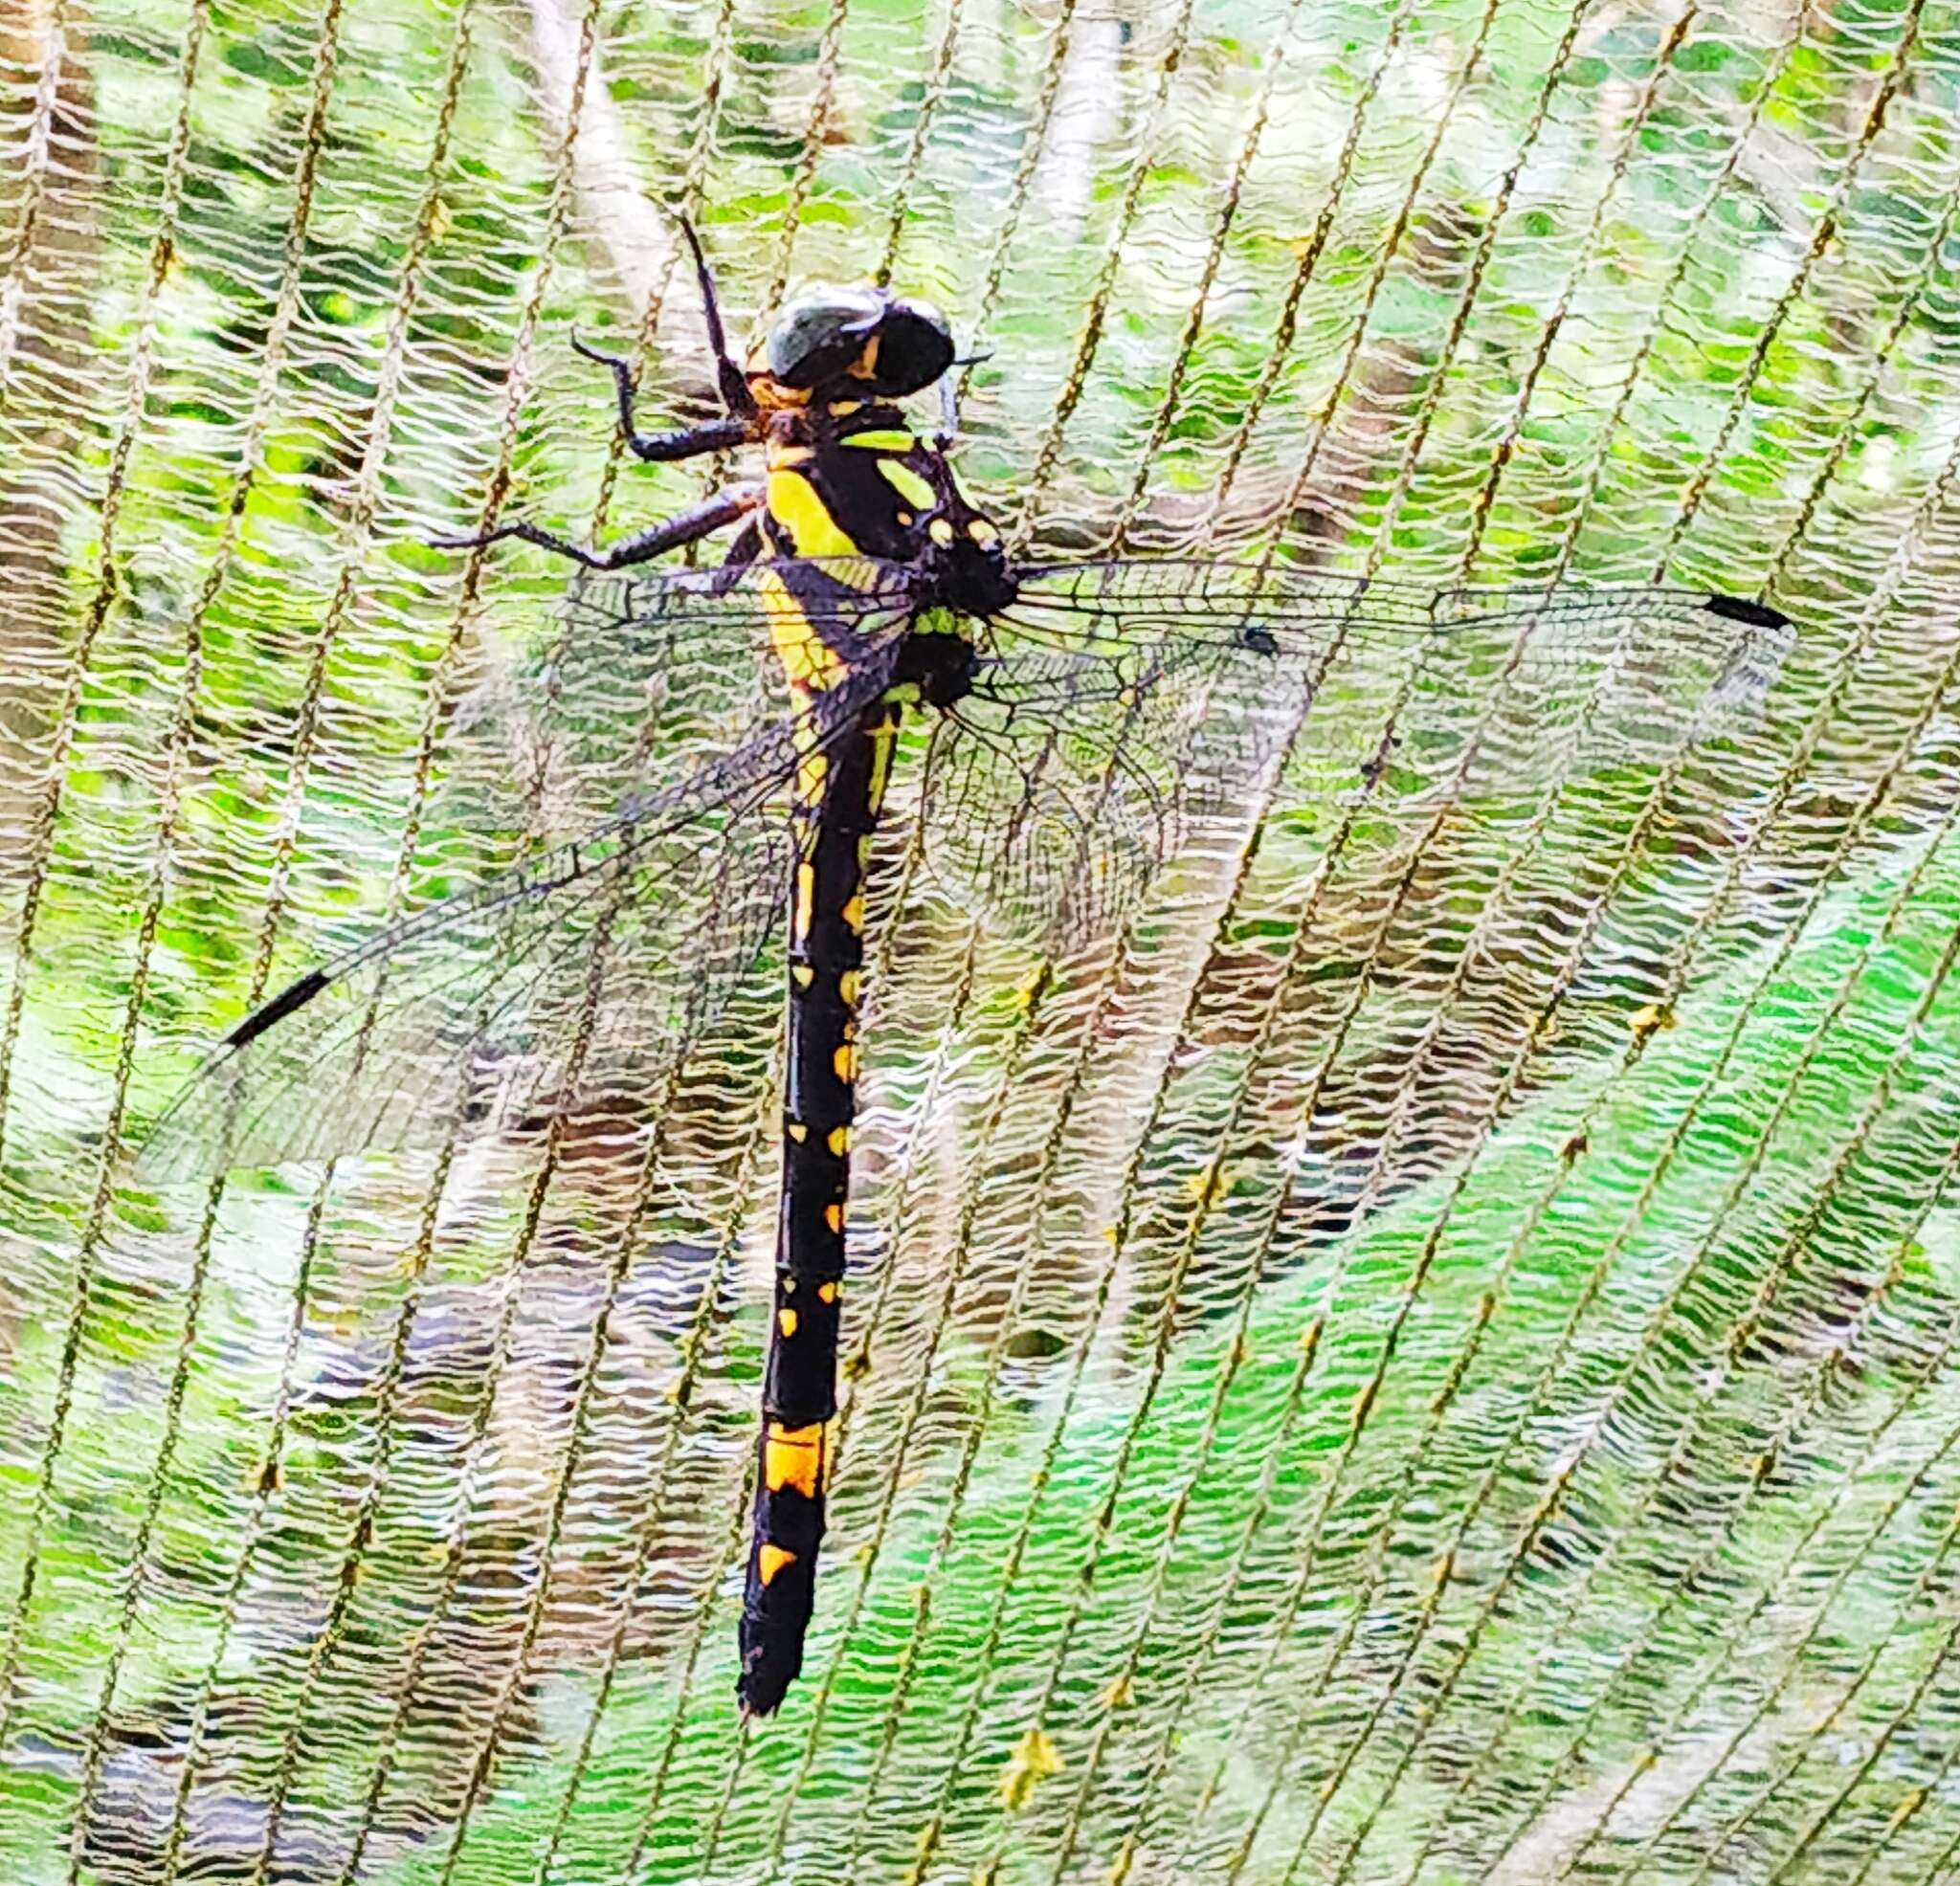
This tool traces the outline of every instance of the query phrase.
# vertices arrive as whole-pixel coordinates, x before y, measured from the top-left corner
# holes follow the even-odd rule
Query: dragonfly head
[[[953,363],[954,345],[946,319],[925,301],[902,298],[883,288],[817,286],[807,290],[780,312],[750,357],[750,370],[793,392],[823,398],[897,399],[918,391],[939,380]]]

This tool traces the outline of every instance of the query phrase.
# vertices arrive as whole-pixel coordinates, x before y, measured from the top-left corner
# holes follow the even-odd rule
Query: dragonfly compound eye
[[[927,303],[900,298],[884,290],[824,288],[810,291],[784,309],[770,328],[760,351],[768,374],[781,385],[794,389],[834,391],[840,396],[902,397],[931,385],[947,371],[955,355],[950,331],[943,317]]]

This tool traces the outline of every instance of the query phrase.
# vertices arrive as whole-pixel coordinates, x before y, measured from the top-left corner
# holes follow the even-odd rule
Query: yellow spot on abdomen
[[[862,893],[855,893],[846,901],[840,913],[844,923],[852,932],[861,934],[864,923],[865,905]]]
[[[766,1542],[758,1549],[758,1569],[761,1581],[765,1586],[772,1583],[774,1577],[786,1566],[795,1562],[796,1554]]]
[[[798,1313],[794,1308],[784,1307],[777,1312],[777,1322],[780,1335],[786,1341],[794,1338],[799,1324]]]
[[[800,945],[807,942],[812,928],[815,882],[814,865],[806,859],[797,866],[795,900],[792,921],[792,943]]]
[[[834,1279],[819,1284],[817,1290],[818,1299],[827,1304],[836,1302],[840,1294],[840,1285]]]
[[[955,533],[951,524],[944,518],[936,518],[928,524],[928,534],[935,543],[943,546],[949,545],[953,541]]]
[[[813,1423],[792,1430],[771,1423],[766,1431],[764,1464],[765,1486],[772,1493],[789,1487],[810,1498],[815,1498],[821,1481],[826,1442],[825,1424]]]
[[[841,1001],[848,1007],[855,1009],[859,1004],[862,983],[862,971],[854,968],[845,970],[838,977],[838,990]]]
[[[868,794],[869,809],[875,812],[881,807],[889,782],[898,723],[896,714],[892,711],[881,723],[869,730],[873,744]],[[868,846],[868,837],[860,845],[860,857]]]
[[[834,1070],[837,1078],[848,1086],[855,1080],[857,1068],[857,1051],[853,1044],[847,1042],[838,1046],[834,1054]]]
[[[839,1204],[834,1203],[825,1208],[825,1221],[828,1228],[834,1234],[841,1234],[844,1221],[843,1208]]]
[[[839,1125],[833,1128],[828,1137],[829,1149],[835,1156],[842,1157],[849,1149],[851,1138],[851,1128],[847,1125]]]

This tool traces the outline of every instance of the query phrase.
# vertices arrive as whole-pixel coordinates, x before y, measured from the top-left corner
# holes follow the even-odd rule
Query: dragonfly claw
[[[624,357],[604,351],[587,343],[574,327],[569,334],[569,344],[573,351],[588,361],[612,368],[631,365]]]

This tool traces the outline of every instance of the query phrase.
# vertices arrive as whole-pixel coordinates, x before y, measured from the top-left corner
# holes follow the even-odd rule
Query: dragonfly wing
[[[1394,736],[1454,790],[1535,790],[1573,771],[1664,763],[1688,743],[1718,737],[1757,710],[1792,642],[1789,619],[1762,604],[1665,587],[1476,587],[1443,589],[1222,563],[1116,562],[1046,569],[1024,585],[1008,632],[1044,645],[1117,654],[1145,649],[1183,676],[1227,677],[1227,685],[1337,698],[1344,684],[1407,679]],[[1228,732],[1221,743],[1228,771],[1241,743]]]
[[[784,716],[669,788],[635,796],[581,837],[414,914],[301,978],[234,1029],[174,1100],[141,1152],[143,1171],[159,1180],[430,1140],[454,1129],[496,1130],[618,1077],[638,1078],[677,1058],[750,966],[782,904],[792,846],[781,793],[804,753],[838,739],[889,685],[894,650],[884,646],[802,716]]]
[[[1012,626],[997,623],[973,693],[954,705],[933,731],[924,791],[924,854],[936,879],[960,901],[986,911],[995,921],[1057,947],[1112,925],[1136,899],[1161,863],[1184,844],[1194,821],[1254,795],[1283,737],[1273,722],[1272,684],[1240,651],[1142,641],[1085,649],[1014,641]]]
[[[1316,789],[1359,786],[1385,766],[1397,769],[1398,797],[1540,795],[1579,772],[1663,765],[1692,743],[1719,738],[1756,711],[1791,642],[1788,621],[1764,606],[1669,588],[1425,588],[1245,566],[1124,561],[1052,567],[1026,576],[1016,605],[989,627],[979,685],[936,736],[928,790],[928,854],[940,876],[1024,927],[1075,929],[1108,919],[1205,821],[1254,815],[1311,714]]]
[[[539,831],[568,839],[610,816],[624,798],[728,750],[791,708],[783,665],[792,614],[783,602],[819,599],[824,634],[873,658],[911,616],[915,573],[865,558],[814,565],[779,562],[719,568],[581,573],[569,587],[549,631],[487,665],[481,679],[460,699],[446,730],[444,794],[428,820],[434,831]]]

